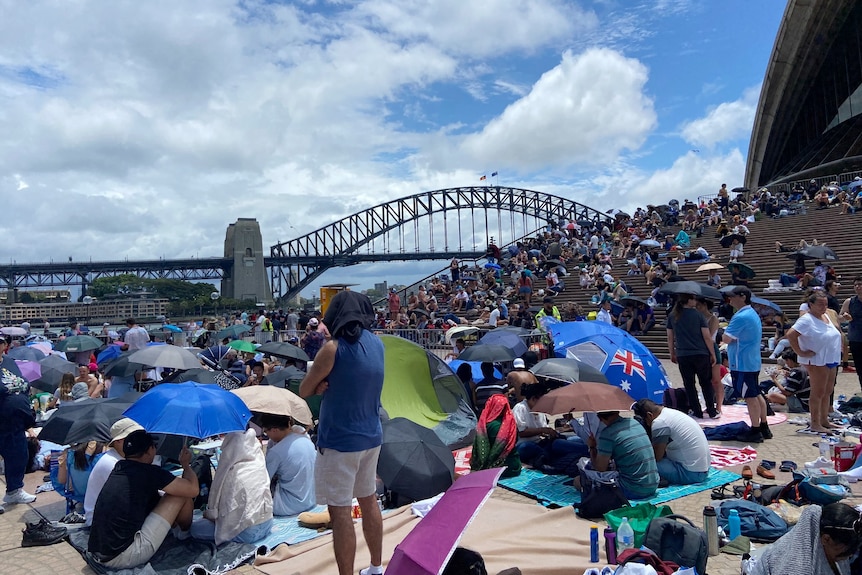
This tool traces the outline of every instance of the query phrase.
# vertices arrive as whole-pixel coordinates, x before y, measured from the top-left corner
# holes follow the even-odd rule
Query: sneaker
[[[60,521],[60,523],[69,524],[82,524],[86,522],[85,517],[81,514],[77,512],[72,512],[64,516]]]
[[[810,462],[806,462],[804,465],[806,469],[834,468],[834,465],[832,461],[820,455],[818,458]]]
[[[52,525],[43,518],[39,523],[27,523],[27,527],[23,530],[22,543],[22,547],[45,546],[54,544],[60,542],[66,537],[68,532],[65,527],[56,527]]]
[[[26,504],[34,502],[37,497],[26,492],[21,488],[20,488],[11,492],[7,492],[2,501],[7,504]]]

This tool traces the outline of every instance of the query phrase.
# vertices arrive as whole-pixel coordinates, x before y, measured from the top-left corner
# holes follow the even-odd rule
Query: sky
[[[259,220],[265,249],[380,203],[428,190],[481,184],[479,177],[499,172],[493,183],[560,195],[604,211],[714,193],[722,183],[742,185],[749,140],[761,85],[785,4],[778,0],[583,0],[454,0],[136,1],[0,0],[0,193],[4,217],[0,221],[0,261],[41,262],[67,258],[101,260],[222,256],[225,228],[241,216]],[[375,282],[409,283],[441,268],[439,262],[366,264],[328,271],[315,285],[350,281],[371,288]]]

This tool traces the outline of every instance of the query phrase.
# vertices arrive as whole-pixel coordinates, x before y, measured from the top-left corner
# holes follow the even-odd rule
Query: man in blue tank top
[[[356,292],[342,291],[333,298],[324,319],[333,337],[319,351],[299,390],[302,397],[322,394],[318,427],[318,454],[315,470],[315,485],[318,504],[327,504],[331,518],[336,562],[340,575],[353,575],[356,543],[351,511],[353,497],[357,498],[361,509],[364,537],[370,552],[371,566],[360,571],[361,575],[382,575],[382,517],[376,496],[376,468],[382,440],[382,429],[379,414],[384,375],[384,347],[382,341],[368,329],[374,319],[373,307],[368,297]]]

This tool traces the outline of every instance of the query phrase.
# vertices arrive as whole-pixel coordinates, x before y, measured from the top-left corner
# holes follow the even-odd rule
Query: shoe
[[[2,501],[7,504],[26,504],[34,502],[37,497],[26,492],[21,488],[20,488],[11,492],[7,492]]]
[[[848,366],[843,367],[843,372],[846,373],[856,373],[857,370],[853,367],[848,365]]]
[[[68,532],[65,527],[56,527],[52,525],[43,518],[39,523],[27,523],[27,527],[23,530],[22,543],[22,547],[45,546],[54,544],[60,542],[66,537]]]
[[[747,443],[762,443],[764,439],[762,434],[759,429],[753,429],[748,432],[740,434],[736,437],[736,441]]]
[[[749,480],[753,478],[752,468],[748,465],[746,465],[742,467],[741,475],[743,479],[747,479]]]
[[[783,460],[780,465],[779,470],[783,472],[791,472],[796,471],[798,467],[796,463],[792,461],[788,460]]]
[[[774,469],[776,466],[776,462],[768,460],[762,460],[760,465],[765,469],[770,470]]]
[[[810,462],[807,462],[804,464],[806,469],[834,468],[834,465],[832,461],[820,455],[818,458]]]
[[[760,425],[759,430],[764,439],[771,439],[773,438],[773,434],[770,429],[767,423],[764,423]]]
[[[85,517],[81,514],[77,512],[72,512],[64,516],[60,521],[60,523],[69,524],[82,524],[86,522]]]
[[[756,471],[757,475],[767,479],[774,480],[775,476],[774,472],[770,471],[761,465],[756,467]]]

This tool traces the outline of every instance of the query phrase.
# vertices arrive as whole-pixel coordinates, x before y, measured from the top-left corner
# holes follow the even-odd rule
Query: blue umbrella
[[[509,331],[501,331],[493,330],[486,333],[475,345],[501,345],[510,349],[519,357],[527,351],[527,346],[523,339],[516,334]]]
[[[653,247],[657,248],[661,246],[661,243],[655,240],[651,239],[646,239],[648,240],[643,240],[639,242],[639,246],[648,248]]]
[[[634,399],[648,398],[660,403],[664,389],[670,388],[671,384],[661,363],[644,344],[626,332],[607,323],[594,321],[585,322],[565,322],[553,324],[550,329],[553,337],[555,353],[560,357],[574,357],[594,367],[604,373],[610,383],[619,387]]]
[[[176,333],[181,333],[183,330],[179,327],[175,325],[171,324],[166,324],[160,327],[161,330],[168,331]]]
[[[773,301],[763,298],[752,296],[751,301],[751,305],[753,309],[758,312],[759,315],[764,316],[772,315],[776,313],[782,313],[781,307]]]
[[[481,370],[481,361],[464,361],[456,359],[449,362],[449,367],[456,373],[459,366],[466,363],[470,366],[472,374],[472,379],[476,382],[480,381],[485,378]],[[495,367],[494,372],[494,378],[502,379],[502,373]]]
[[[113,344],[106,347],[103,351],[99,353],[96,360],[97,364],[101,365],[106,362],[119,357],[122,353],[121,345]]]
[[[192,382],[173,384],[164,384],[158,385],[147,392],[133,405],[124,412],[124,416],[128,417],[139,423],[149,432],[187,436],[200,439],[216,435],[245,429],[251,414],[243,401],[237,396],[213,384],[201,384]]]
[[[483,266],[487,269],[493,269],[497,270],[501,269],[501,265],[494,263],[487,263]]]
[[[217,345],[208,348],[199,353],[198,357],[204,360],[211,367],[219,367],[220,362],[231,349],[229,346]]]

